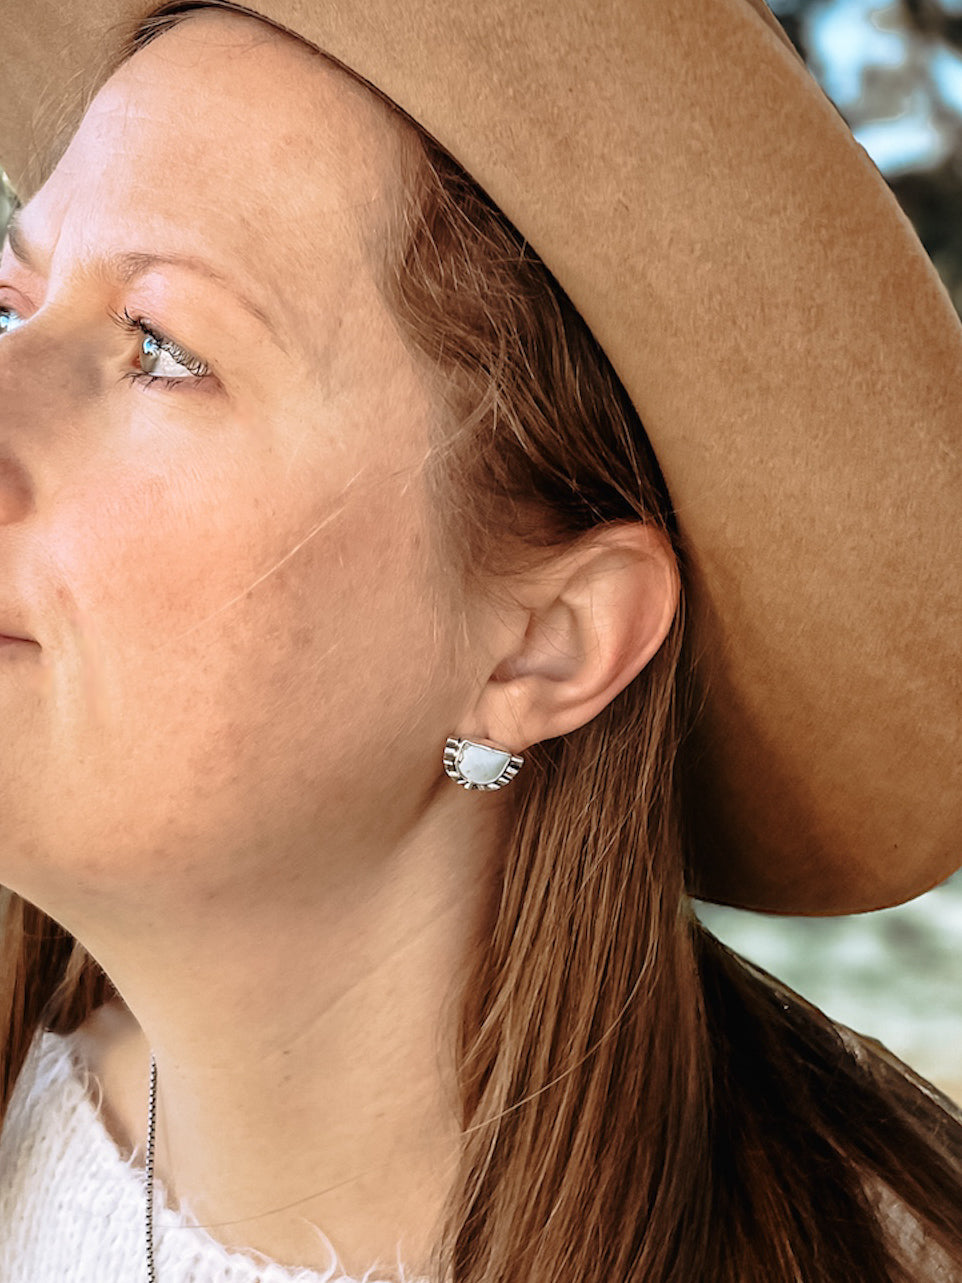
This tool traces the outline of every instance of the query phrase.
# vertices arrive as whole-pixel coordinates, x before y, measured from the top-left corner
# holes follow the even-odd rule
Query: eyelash
[[[154,340],[162,352],[166,353],[191,373],[192,378],[154,375],[143,370],[131,370],[125,373],[125,378],[144,387],[159,385],[165,389],[180,389],[184,386],[196,385],[211,372],[208,365],[155,328],[145,318],[132,316],[125,306],[123,313],[111,312],[112,319],[126,332],[135,335],[148,336]]]

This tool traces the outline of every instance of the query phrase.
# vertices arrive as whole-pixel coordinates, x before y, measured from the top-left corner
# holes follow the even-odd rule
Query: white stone
[[[458,757],[458,767],[463,777],[475,784],[489,784],[498,779],[510,761],[511,753],[466,741]]]

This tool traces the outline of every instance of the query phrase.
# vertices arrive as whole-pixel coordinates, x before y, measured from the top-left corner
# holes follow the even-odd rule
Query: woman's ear
[[[494,651],[485,682],[453,732],[460,737],[486,741],[519,752],[533,743],[563,735],[590,721],[640,672],[664,641],[678,606],[680,574],[668,536],[656,527],[638,522],[602,527],[551,558],[516,585],[511,606],[498,612]]]

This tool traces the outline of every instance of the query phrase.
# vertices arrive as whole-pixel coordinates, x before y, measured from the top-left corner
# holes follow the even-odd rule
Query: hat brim
[[[381,89],[452,152],[516,224],[558,278],[606,351],[638,409],[661,464],[692,563],[692,621],[706,688],[705,706],[683,760],[694,787],[692,890],[706,898],[780,913],[842,914],[898,903],[935,885],[962,864],[962,677],[959,662],[962,505],[959,453],[962,329],[937,275],[877,171],[756,0],[599,6],[592,0],[533,5],[526,0],[340,0],[337,5],[261,0],[250,8],[314,43]],[[33,0],[0,8],[0,162],[27,196],[31,169],[131,24],[155,7],[140,0]]]

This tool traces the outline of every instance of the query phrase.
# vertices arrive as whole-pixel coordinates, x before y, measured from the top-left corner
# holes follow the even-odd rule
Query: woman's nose
[[[33,491],[25,462],[17,453],[25,445],[27,434],[22,426],[28,412],[21,390],[16,385],[23,376],[18,369],[19,361],[9,353],[10,337],[0,338],[0,528],[23,520],[33,509]],[[21,426],[16,426],[19,418]]]
[[[63,446],[74,437],[80,408],[82,371],[72,370],[69,344],[66,348],[62,337],[35,322],[0,338],[0,526],[25,519],[37,505],[39,492],[55,489],[70,463]]]
[[[6,454],[0,431],[0,527],[21,521],[33,511],[33,493],[31,484],[23,466],[17,460]]]
[[[33,491],[25,460],[17,454],[25,446],[28,436],[25,425],[30,415],[23,393],[24,389],[17,386],[23,378],[22,361],[24,356],[11,353],[12,337],[0,337],[0,527],[22,521],[33,509]]]

